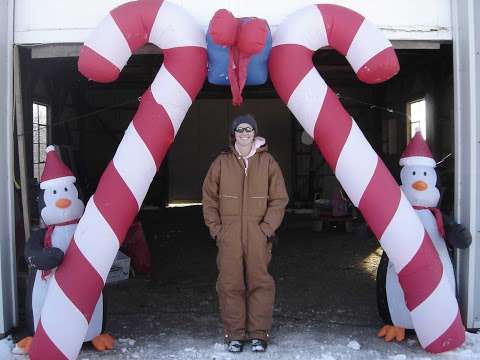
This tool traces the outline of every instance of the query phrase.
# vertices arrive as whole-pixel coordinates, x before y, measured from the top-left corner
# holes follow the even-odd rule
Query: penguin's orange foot
[[[400,342],[404,340],[405,338],[405,328],[389,325],[384,325],[380,330],[377,335],[380,337],[384,337],[385,341],[389,342],[395,339],[396,341]]]
[[[115,340],[112,336],[107,333],[104,333],[93,338],[92,340],[92,344],[94,348],[98,351],[101,351],[110,350],[114,348]]]
[[[24,338],[15,344],[15,348],[11,351],[15,354],[28,354],[30,349],[33,338],[34,337],[29,336]]]

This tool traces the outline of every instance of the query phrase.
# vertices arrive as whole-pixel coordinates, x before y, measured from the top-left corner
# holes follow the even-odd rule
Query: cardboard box
[[[130,258],[126,255],[119,250],[110,270],[106,282],[107,284],[116,283],[124,280],[128,280],[129,276],[130,268]]]

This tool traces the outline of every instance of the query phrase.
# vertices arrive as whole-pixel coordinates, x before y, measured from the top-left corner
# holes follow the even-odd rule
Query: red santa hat
[[[401,156],[399,163],[402,166],[428,166],[435,167],[436,163],[430,150],[421,133],[420,129],[417,129],[415,136],[411,140],[405,149]]]
[[[62,161],[56,152],[53,145],[51,145],[46,148],[47,155],[45,165],[41,178],[40,183],[40,188],[44,189],[57,183],[68,182],[75,182],[76,178],[71,171]]]

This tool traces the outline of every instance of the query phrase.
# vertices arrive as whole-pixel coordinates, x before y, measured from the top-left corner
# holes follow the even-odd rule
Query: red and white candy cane
[[[30,352],[30,359],[73,359],[77,357],[86,334],[88,324],[112,263],[129,227],[141,206],[150,184],[175,136],[187,111],[204,83],[207,67],[205,32],[187,12],[178,6],[162,0],[141,0],[124,4],[112,10],[84,44],[79,59],[79,71],[88,78],[97,81],[106,82],[115,80],[131,55],[149,41],[163,50],[164,62],[154,81],[142,97],[140,106],[125,134],[113,159],[104,172],[94,195],[89,201],[64,260],[52,280]]]
[[[432,352],[443,352],[459,346],[464,342],[465,334],[454,293],[448,289],[446,281],[442,280],[442,265],[431,240],[410,204],[381,160],[371,147],[355,122],[346,112],[335,95],[320,76],[312,63],[312,56],[315,51],[326,46],[331,46],[345,56],[360,79],[367,83],[378,83],[393,77],[399,70],[398,62],[391,44],[377,28],[357,13],[341,6],[323,4],[308,6],[290,15],[279,27],[274,35],[269,65],[270,76],[275,87],[280,96],[305,129],[313,138],[353,203],[359,208],[396,268],[417,335],[423,347]]]

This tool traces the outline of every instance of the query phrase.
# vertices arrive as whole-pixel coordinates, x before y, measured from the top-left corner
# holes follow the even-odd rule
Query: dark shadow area
[[[109,301],[109,320],[108,329],[117,336],[138,338],[188,332],[191,336],[210,337],[215,334],[221,342],[222,331],[215,288],[216,276],[216,246],[203,223],[200,206],[142,212],[140,217],[151,249],[153,267],[151,276],[140,276],[116,285],[107,286],[106,291]],[[298,326],[302,328],[320,325],[338,325],[375,328],[381,324],[377,313],[375,291],[375,274],[379,259],[378,242],[374,239],[356,239],[341,227],[328,227],[321,233],[311,232],[311,218],[307,215],[287,215],[279,235],[279,243],[274,247],[271,272],[276,280],[277,292],[274,314],[274,332],[283,327]]]

